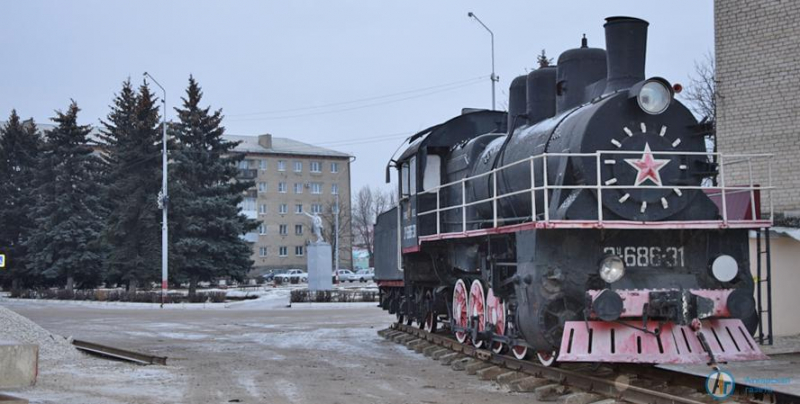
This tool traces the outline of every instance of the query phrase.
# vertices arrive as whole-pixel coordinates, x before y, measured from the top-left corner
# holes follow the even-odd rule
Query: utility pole
[[[162,102],[163,106],[162,127],[163,131],[162,140],[162,188],[158,200],[158,204],[162,211],[162,281],[161,308],[163,308],[168,291],[168,206],[169,202],[168,189],[168,177],[167,140],[167,122],[166,118],[167,114],[166,91],[149,73],[145,72],[144,76],[150,78],[163,92]]]
[[[495,90],[496,82],[499,82],[499,77],[495,73],[495,67],[494,44],[494,35],[492,31],[472,12],[468,12],[468,17],[472,18],[479,22],[490,34],[491,40],[491,56],[492,70],[490,78],[492,85],[492,110],[495,110],[496,99],[495,94]]]

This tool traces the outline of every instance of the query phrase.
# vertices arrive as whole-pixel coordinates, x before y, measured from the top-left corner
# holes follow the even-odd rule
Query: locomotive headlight
[[[603,259],[600,264],[599,275],[605,282],[610,283],[616,282],[624,276],[625,272],[625,267],[624,263],[620,257],[611,255]]]
[[[642,110],[649,114],[655,115],[663,113],[669,105],[672,99],[672,91],[667,85],[659,80],[647,80],[641,87],[637,96],[637,100],[638,104]]]

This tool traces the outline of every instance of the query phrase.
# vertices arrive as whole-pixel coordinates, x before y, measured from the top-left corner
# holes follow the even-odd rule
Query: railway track
[[[455,370],[463,370],[487,380],[494,380],[512,390],[533,392],[539,401],[557,401],[565,403],[577,404],[626,402],[631,403],[673,403],[690,404],[722,402],[705,393],[705,377],[676,372],[645,365],[608,365],[564,364],[559,367],[545,367],[532,361],[524,360],[459,343],[448,334],[427,332],[415,327],[397,323],[377,333],[384,338],[406,346],[450,366]],[[757,400],[744,394],[746,386],[737,386],[737,394],[723,402],[730,403],[800,403],[800,398],[785,396],[766,396]]]

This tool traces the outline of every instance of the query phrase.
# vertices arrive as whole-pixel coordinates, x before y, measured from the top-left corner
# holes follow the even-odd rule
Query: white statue
[[[324,242],[322,235],[322,231],[323,227],[322,223],[322,219],[315,213],[312,215],[306,212],[302,212],[308,217],[312,218],[312,232],[316,235],[317,239],[316,243],[320,243]]]

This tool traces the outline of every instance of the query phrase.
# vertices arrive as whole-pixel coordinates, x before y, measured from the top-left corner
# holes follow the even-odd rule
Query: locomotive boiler
[[[749,267],[748,230],[770,226],[755,213],[758,185],[725,186],[723,155],[708,151],[705,140],[711,126],[698,121],[675,97],[676,88],[661,77],[644,78],[648,22],[631,17],[610,17],[605,22],[606,49],[591,48],[583,37],[580,47],[562,52],[555,66],[543,66],[511,82],[508,111],[463,110],[462,114],[411,136],[404,151],[389,164],[397,173],[399,205],[378,217],[375,228],[376,279],[381,291],[381,306],[408,323],[415,321],[431,332],[444,323],[459,341],[524,358],[532,350],[546,366],[561,361],[586,361],[672,363],[758,359],[763,357],[751,336],[758,322]],[[729,202],[736,198],[750,203],[747,216],[727,211]]]

